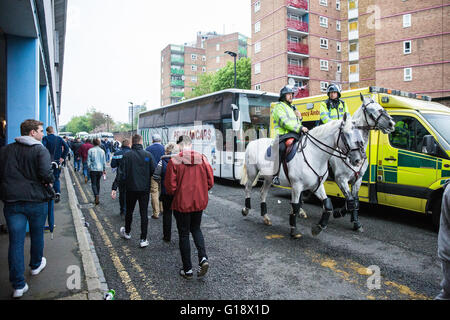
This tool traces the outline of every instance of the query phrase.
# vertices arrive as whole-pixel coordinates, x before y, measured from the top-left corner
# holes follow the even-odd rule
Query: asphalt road
[[[178,275],[181,264],[176,226],[173,218],[171,243],[162,242],[162,219],[149,219],[149,246],[143,249],[139,248],[140,218],[136,207],[134,215],[130,241],[119,237],[119,228],[125,224],[119,216],[119,202],[110,198],[111,186],[115,176],[108,167],[107,181],[101,180],[100,205],[94,207],[90,184],[85,184],[81,174],[71,172],[75,189],[89,228],[108,286],[116,290],[116,300],[209,300],[213,299],[250,300],[320,299],[385,300],[432,299],[440,290],[441,272],[437,252],[437,234],[432,230],[429,218],[410,212],[362,204],[360,219],[365,229],[364,233],[354,233],[348,217],[336,220],[331,217],[329,227],[316,238],[311,235],[311,226],[319,221],[322,209],[319,203],[307,203],[304,207],[308,215],[307,219],[298,219],[297,225],[303,236],[296,240],[290,239],[288,216],[290,210],[289,191],[271,188],[267,203],[273,226],[264,225],[259,213],[259,188],[255,188],[252,197],[252,210],[246,218],[240,213],[244,203],[243,188],[235,183],[217,180],[210,194],[209,204],[203,215],[202,225],[210,266],[207,276],[201,280],[186,280]],[[191,238],[192,260],[194,267],[197,260],[197,252]],[[149,217],[153,211],[149,204]],[[333,199],[335,207],[340,202]]]

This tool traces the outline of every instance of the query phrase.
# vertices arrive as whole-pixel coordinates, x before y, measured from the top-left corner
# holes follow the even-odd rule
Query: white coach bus
[[[228,89],[182,101],[148,111],[139,113],[138,133],[142,135],[144,140],[144,148],[151,144],[152,135],[157,132],[161,135],[163,145],[171,141],[176,142],[180,135],[189,135],[193,142],[193,149],[204,154],[212,166],[216,177],[236,180],[240,179],[245,156],[245,149],[249,141],[264,137],[269,137],[270,104],[278,99],[278,94],[259,91],[235,89]]]

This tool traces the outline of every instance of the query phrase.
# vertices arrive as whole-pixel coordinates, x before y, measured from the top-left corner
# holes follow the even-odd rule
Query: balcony
[[[308,2],[305,0],[287,0],[287,6],[291,6],[300,9],[308,10]]]
[[[352,83],[359,82],[359,73],[350,73],[349,76],[349,82]]]
[[[184,97],[184,92],[171,92],[171,97]]]
[[[171,68],[171,74],[184,75],[184,69]]]
[[[287,27],[290,29],[294,29],[303,32],[308,32],[308,23],[305,22],[292,19],[287,19]]]
[[[294,94],[294,98],[301,98],[308,97],[309,95],[309,90],[307,89],[299,89],[295,95]]]
[[[349,31],[348,35],[348,39],[349,41],[353,40],[357,40],[359,38],[359,34],[358,30],[351,30],[353,31]]]
[[[296,65],[288,64],[288,74],[291,75],[303,77],[309,77],[309,68],[307,67],[301,67]]]
[[[355,61],[359,60],[359,51],[355,51],[353,52],[349,52],[349,61]]]
[[[358,18],[358,8],[354,9],[349,9],[348,12],[348,20],[354,19]]]
[[[183,86],[184,88],[184,81],[182,80],[172,80],[171,82],[171,86]]]
[[[172,55],[171,58],[171,63],[174,64],[184,64],[184,57],[182,56]]]
[[[308,55],[309,51],[309,48],[307,44],[299,43],[288,41],[287,47],[288,51],[296,53]]]

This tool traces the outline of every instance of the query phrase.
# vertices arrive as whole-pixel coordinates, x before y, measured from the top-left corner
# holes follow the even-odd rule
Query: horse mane
[[[328,122],[328,123],[320,125],[312,129],[307,132],[316,138],[316,139],[320,139],[323,136],[329,135],[331,130],[332,131],[336,129],[335,127],[339,127],[341,125],[342,119],[340,120],[333,120]],[[347,124],[352,122],[347,119]]]

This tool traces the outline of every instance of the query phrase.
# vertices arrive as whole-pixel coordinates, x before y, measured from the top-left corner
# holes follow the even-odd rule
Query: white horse
[[[331,157],[329,162],[335,177],[335,181],[346,198],[345,207],[334,211],[333,216],[336,218],[344,217],[347,212],[351,213],[351,221],[353,224],[353,230],[363,232],[363,228],[358,218],[359,202],[358,193],[362,183],[362,179],[369,165],[367,158],[358,166],[352,165],[347,159],[343,160],[336,157]],[[364,151],[368,147],[369,130],[380,130],[384,133],[392,133],[395,129],[395,123],[382,106],[370,98],[365,98],[360,94],[362,104],[353,115],[352,119],[356,126],[360,131],[364,141]],[[350,192],[349,183],[352,187]]]
[[[289,218],[291,230],[291,237],[296,238],[302,237],[296,227],[296,217],[299,212],[301,204],[299,203],[301,192],[305,190],[312,190],[323,203],[324,209],[320,223],[312,228],[312,234],[316,235],[326,228],[329,217],[333,210],[331,200],[327,197],[323,184],[328,175],[328,161],[337,147],[342,151],[340,157],[348,157],[351,164],[355,166],[361,163],[365,155],[363,147],[363,141],[360,131],[356,129],[350,117],[345,116],[342,120],[333,121],[310,130],[300,141],[298,150],[293,158],[287,165],[290,183],[292,187],[291,196],[291,203],[293,210]],[[245,185],[245,206],[242,210],[242,215],[247,216],[251,207],[251,190],[260,176],[265,179],[261,191],[261,214],[266,225],[272,224],[267,212],[266,199],[268,191],[271,185],[274,172],[274,160],[278,162],[278,149],[275,143],[272,152],[272,159],[266,159],[266,150],[272,145],[273,139],[265,138],[251,141],[246,148],[245,162],[242,173],[241,184]],[[280,170],[280,182],[286,183],[287,178],[282,170]]]

